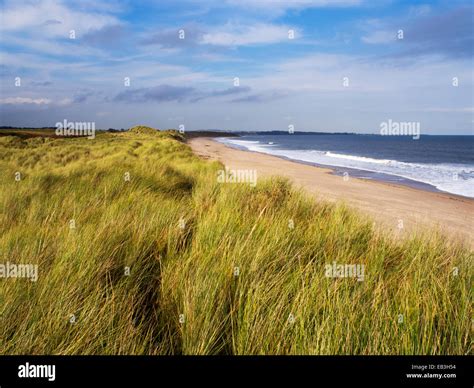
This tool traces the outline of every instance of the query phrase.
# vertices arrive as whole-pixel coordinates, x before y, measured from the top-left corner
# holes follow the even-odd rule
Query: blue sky
[[[117,1],[1,0],[0,42],[1,62],[0,125],[17,126],[51,126],[62,120],[95,122],[98,128],[126,128],[139,123],[159,128],[212,129],[245,130],[287,130],[290,124],[298,131],[314,131],[378,133],[381,121],[418,121],[424,134],[472,134],[474,112],[473,79],[473,7],[470,1],[308,0],[203,0]]]

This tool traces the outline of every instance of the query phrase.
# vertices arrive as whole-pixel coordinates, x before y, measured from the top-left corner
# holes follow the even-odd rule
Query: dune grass
[[[397,242],[373,229],[372,222],[342,205],[317,201],[292,188],[288,182],[278,178],[258,182],[255,188],[247,184],[219,183],[216,178],[221,164],[198,159],[176,133],[148,132],[102,133],[93,140],[6,136],[0,138],[0,263],[37,263],[39,270],[37,283],[26,279],[0,279],[0,354],[314,354],[471,354],[471,316],[472,252],[434,233]],[[365,265],[365,279],[325,277],[325,265],[333,262]]]

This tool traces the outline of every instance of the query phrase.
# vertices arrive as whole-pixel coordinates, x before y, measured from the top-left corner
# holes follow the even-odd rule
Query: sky
[[[0,125],[26,127],[54,126],[56,122],[94,122],[97,128],[126,128],[140,124],[162,129],[181,128],[185,130],[214,129],[247,131],[286,130],[291,126],[296,131],[379,133],[381,122],[420,122],[421,134],[474,134],[474,75],[473,71],[474,31],[474,8],[471,1],[319,0],[135,0],[75,0],[0,0],[1,9],[0,32]]]

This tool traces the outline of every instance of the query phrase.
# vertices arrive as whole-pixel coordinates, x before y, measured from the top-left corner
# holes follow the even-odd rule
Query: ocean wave
[[[327,156],[336,158],[352,160],[357,161],[373,163],[380,164],[389,164],[396,161],[384,159],[375,159],[366,157],[351,155],[341,154],[335,153],[328,151],[324,152]]]
[[[218,140],[221,140],[223,142],[232,144],[243,145],[260,144],[260,141],[242,140],[230,139],[225,138],[221,139]]]
[[[328,151],[314,150],[299,150],[277,149],[274,145],[262,144],[258,142],[246,140],[223,139],[222,142],[231,145],[236,145],[250,151],[266,153],[271,155],[283,157],[293,160],[335,167],[349,168],[376,173],[381,173],[403,178],[431,185],[439,190],[468,197],[474,198],[474,166],[465,164],[446,164],[412,163],[386,159],[378,159],[354,155],[341,154]]]

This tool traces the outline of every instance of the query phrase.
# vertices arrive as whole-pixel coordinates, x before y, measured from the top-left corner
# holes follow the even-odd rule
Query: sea
[[[295,133],[291,134],[273,133],[260,133],[254,134],[242,134],[238,137],[224,137],[215,139],[233,148],[268,154],[302,163],[332,168],[334,174],[343,176],[348,174],[353,177],[384,181],[432,191],[441,191],[467,197],[474,198],[474,136],[437,136],[421,135],[419,139],[408,136],[391,136],[352,134]]]

